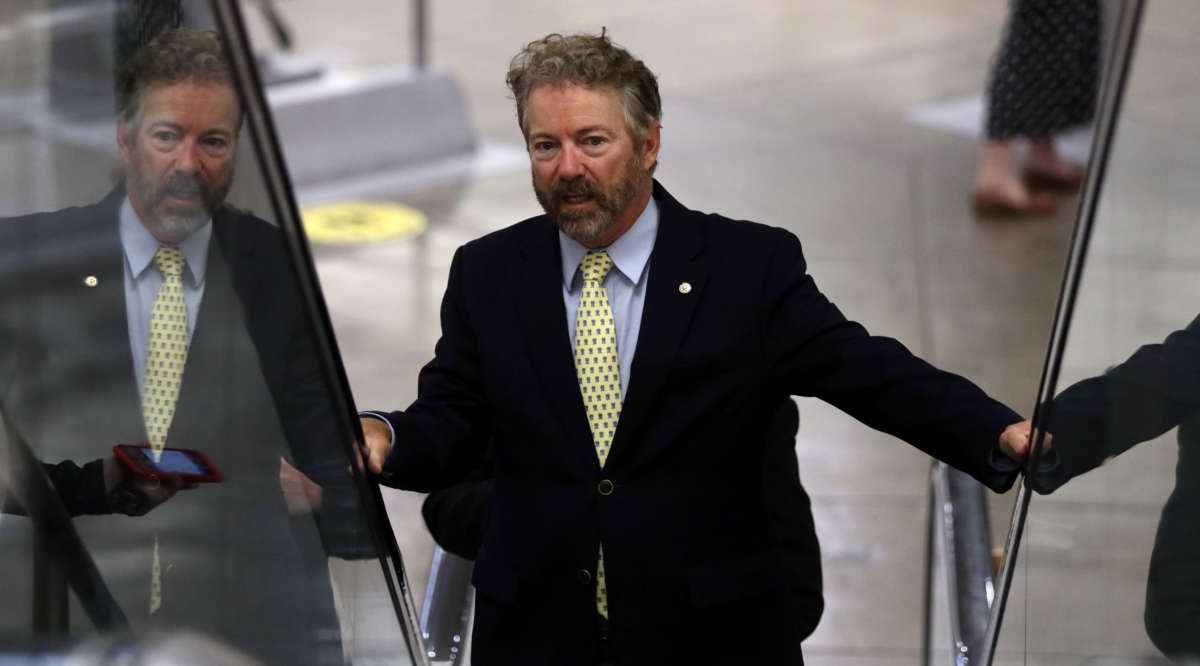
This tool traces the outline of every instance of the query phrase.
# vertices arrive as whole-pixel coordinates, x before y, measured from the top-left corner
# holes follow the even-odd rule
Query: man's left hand
[[[1007,427],[999,437],[999,447],[1004,454],[1014,460],[1020,462],[1024,460],[1029,453],[1036,432],[1032,427],[1031,420],[1024,420]],[[1050,433],[1046,433],[1043,443],[1043,452],[1050,450],[1053,437]]]

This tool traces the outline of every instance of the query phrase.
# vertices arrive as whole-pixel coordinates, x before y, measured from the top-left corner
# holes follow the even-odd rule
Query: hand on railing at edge
[[[1024,461],[1029,454],[1036,431],[1032,427],[1032,420],[1025,420],[1008,426],[999,436],[999,447],[1004,454],[1015,461]],[[1046,433],[1042,446],[1042,453],[1048,452],[1051,448],[1053,437],[1051,433]]]
[[[390,428],[385,422],[378,418],[370,417],[360,417],[364,439],[361,449],[362,458],[369,472],[373,474],[380,474],[383,470],[383,465],[390,451],[392,444],[392,437]]]

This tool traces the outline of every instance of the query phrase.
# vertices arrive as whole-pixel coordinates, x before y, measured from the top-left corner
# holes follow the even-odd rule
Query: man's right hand
[[[376,474],[382,473],[384,462],[390,452],[392,444],[392,438],[391,431],[387,424],[377,417],[360,417],[361,425],[364,437],[364,442],[361,448],[363,460],[369,472]]]

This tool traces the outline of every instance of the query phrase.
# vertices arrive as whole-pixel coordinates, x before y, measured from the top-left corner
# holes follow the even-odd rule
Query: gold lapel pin
[[[690,293],[692,289],[692,285],[688,282],[680,282],[678,289],[680,293],[685,295]]]
[[[89,275],[83,279],[83,284],[88,287],[96,287],[99,282],[97,276]]]

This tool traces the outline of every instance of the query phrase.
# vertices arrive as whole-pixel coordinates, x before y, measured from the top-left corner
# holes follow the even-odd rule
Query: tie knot
[[[590,281],[601,282],[615,265],[605,249],[600,251],[589,252],[584,256],[580,263],[580,271],[585,282]]]
[[[154,257],[154,262],[161,271],[165,277],[179,277],[186,263],[186,259],[181,251],[175,248],[165,247],[159,247]]]

